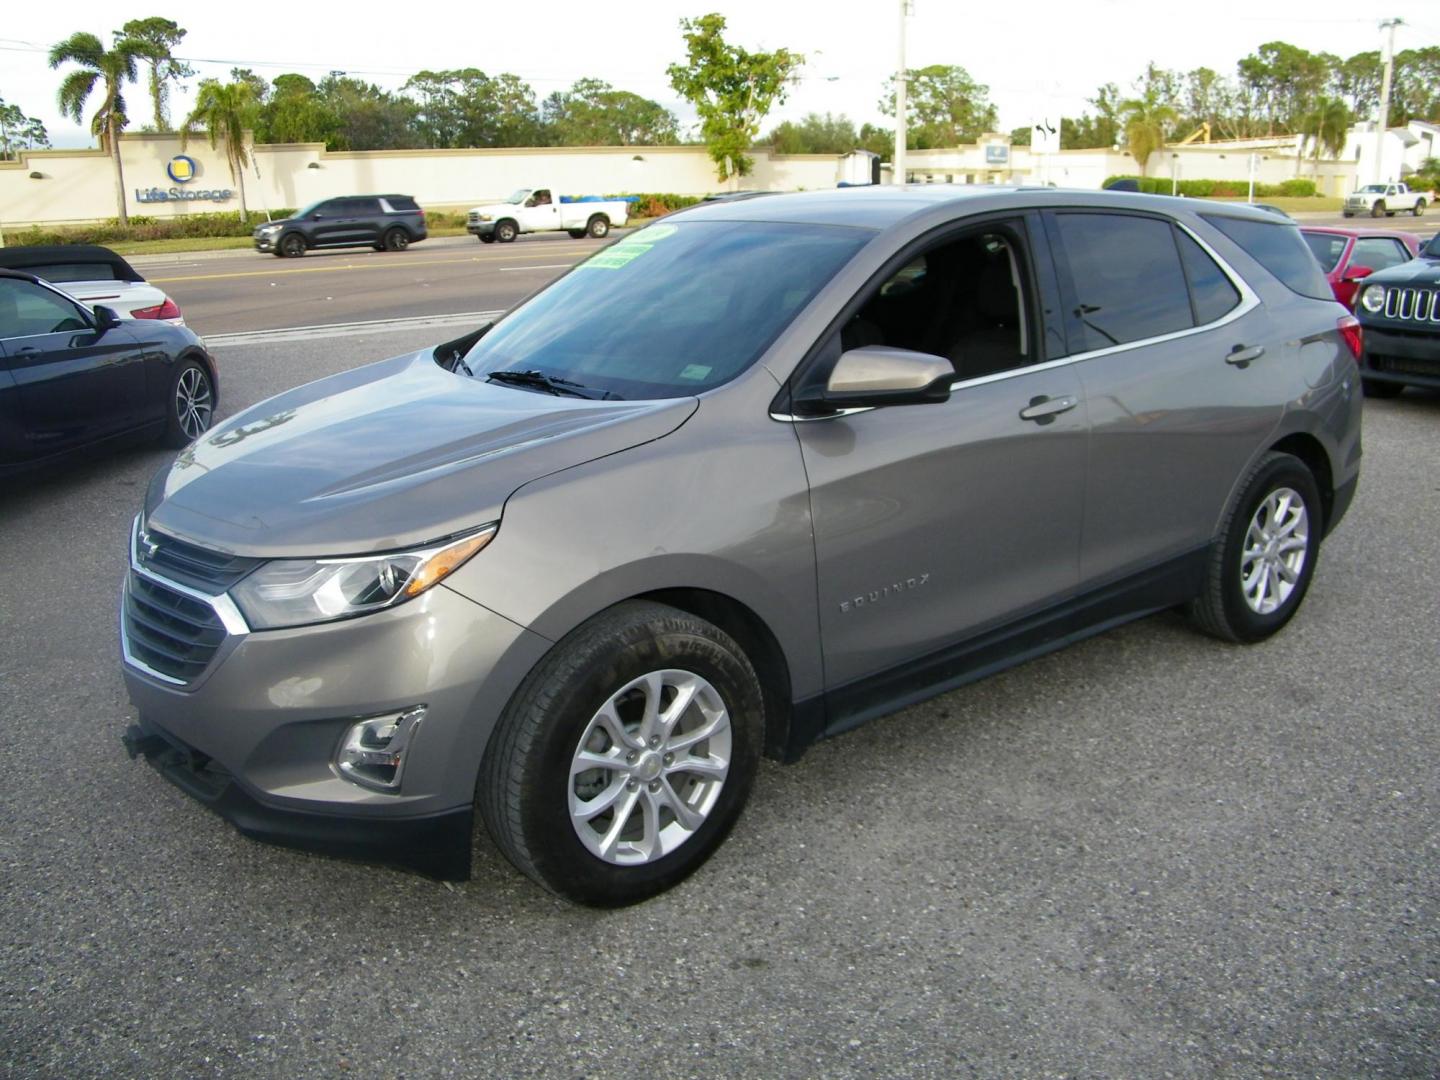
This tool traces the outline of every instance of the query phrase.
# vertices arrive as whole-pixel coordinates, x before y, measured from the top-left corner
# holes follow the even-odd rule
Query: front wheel
[[[581,239],[585,237],[587,233],[586,228],[573,228],[567,230],[568,235],[573,239]]]
[[[494,235],[496,240],[501,243],[508,243],[514,241],[518,233],[518,228],[514,221],[505,220],[497,223],[494,230]]]
[[[293,258],[304,256],[306,249],[305,239],[299,233],[289,233],[282,238],[279,245],[279,253],[282,257]]]
[[[597,214],[590,219],[587,225],[586,232],[591,238],[600,239],[608,235],[610,228],[610,221],[606,216]]]
[[[528,677],[502,715],[491,738],[478,782],[477,799],[488,830],[503,853],[522,871],[548,889],[582,904],[611,907],[634,903],[672,887],[700,866],[722,842],[741,812],[757,770],[764,720],[761,692],[754,669],[738,644],[715,625],[664,604],[626,602],[598,615],[563,639]]]
[[[213,419],[216,395],[209,371],[197,361],[190,360],[182,363],[172,382],[167,402],[167,424],[163,440],[166,446],[181,448],[192,442],[209,429]]]
[[[493,233],[487,234],[477,234],[477,238],[481,243],[490,244],[495,242],[495,237]]]
[[[1189,605],[1188,614],[1203,631],[1231,642],[1250,643],[1262,640],[1279,631],[1297,611],[1312,580],[1323,531],[1323,515],[1318,488],[1308,467],[1292,455],[1272,452],[1263,456],[1250,473],[1225,518],[1218,541],[1211,550],[1201,594]]]
[[[1412,214],[1417,217],[1422,216],[1424,212],[1426,204],[1424,199],[1418,199],[1412,210]]]

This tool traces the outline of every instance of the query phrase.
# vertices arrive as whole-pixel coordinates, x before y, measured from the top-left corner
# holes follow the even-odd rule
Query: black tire
[[[308,248],[303,236],[298,233],[292,232],[284,235],[279,242],[277,253],[283,257],[294,258],[303,256]]]
[[[590,218],[587,224],[585,234],[594,239],[601,239],[607,236],[610,230],[610,221],[604,214],[596,214]]]
[[[1295,615],[1308,589],[1317,563],[1324,526],[1322,505],[1315,479],[1304,463],[1291,455],[1273,452],[1265,454],[1250,472],[1223,521],[1217,542],[1211,546],[1202,593],[1187,607],[1187,612],[1199,629],[1218,638],[1235,643],[1256,643],[1276,633]],[[1302,561],[1290,591],[1271,611],[1261,613],[1247,601],[1242,584],[1242,567],[1247,536],[1263,503],[1283,489],[1298,495],[1305,513],[1306,539]]]
[[[477,239],[482,243],[488,244],[496,242],[493,232],[489,234],[477,234]]]
[[[1350,211],[1343,211],[1343,217],[1348,219],[1354,216],[1354,213]]]
[[[1381,200],[1372,205],[1371,212],[1372,218],[1378,218],[1386,213],[1385,202]]]
[[[543,886],[578,903],[613,908],[638,902],[674,886],[701,865],[722,842],[741,812],[757,771],[764,721],[762,697],[756,673],[738,644],[712,624],[666,605],[632,600],[597,615],[564,638],[529,675],[502,714],[489,743],[477,782],[477,801],[491,837],[516,867]],[[633,680],[660,670],[680,670],[707,681],[730,716],[730,756],[728,770],[703,821],[669,853],[627,866],[608,861],[588,848],[571,822],[570,799],[587,774],[572,776],[571,765],[598,709]],[[612,811],[609,823],[618,832],[644,811],[636,800],[618,824]],[[605,783],[636,791],[617,769],[608,773]],[[641,760],[659,753],[640,744]]]
[[[587,234],[587,229],[583,228],[573,228],[567,230],[568,235],[573,239],[583,239]]]
[[[385,250],[393,252],[403,251],[409,246],[410,240],[409,234],[403,229],[397,227],[389,230],[383,235],[382,243]]]
[[[208,430],[213,422],[217,396],[211,372],[197,360],[186,360],[179,365],[170,383],[166,404],[166,427],[162,440],[167,447],[180,448],[186,446]]]
[[[496,241],[503,243],[513,242],[518,234],[518,225],[513,221],[506,219],[496,223],[493,235]]]
[[[1418,217],[1423,215],[1426,204],[1424,199],[1418,199],[1412,209],[1413,216]]]
[[[1400,395],[1404,389],[1404,384],[1366,379],[1362,379],[1362,389],[1365,397],[1379,399],[1391,399]]]

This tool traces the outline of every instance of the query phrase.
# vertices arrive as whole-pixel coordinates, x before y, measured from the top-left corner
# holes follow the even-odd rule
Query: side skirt
[[[808,745],[1061,648],[1194,598],[1200,591],[1209,550],[1207,545],[1147,570],[946,647],[921,658],[793,704],[789,742],[781,758],[789,763],[798,759]]]

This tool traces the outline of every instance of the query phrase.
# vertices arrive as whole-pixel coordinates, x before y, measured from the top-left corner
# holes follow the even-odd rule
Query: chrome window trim
[[[1201,237],[1180,220],[1168,218],[1203,250],[1217,265],[1239,294],[1240,301],[1218,320],[1169,333],[1092,351],[1073,354],[1047,361],[952,383],[949,390],[953,393],[964,388],[989,384],[1020,376],[1054,369],[1135,349],[1180,339],[1198,333],[1217,329],[1238,320],[1260,306],[1259,297],[1240,274]],[[772,412],[770,419],[783,422],[805,422],[835,419],[868,411],[872,408],[856,408],[816,417],[803,417]]]

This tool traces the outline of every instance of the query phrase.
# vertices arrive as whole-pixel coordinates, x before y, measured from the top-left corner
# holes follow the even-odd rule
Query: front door
[[[1076,586],[1085,479],[1086,411],[1077,377],[1069,367],[1044,363],[1025,229],[1010,221],[948,239],[890,276],[846,325],[833,352],[864,345],[888,345],[945,356],[957,369],[951,399],[942,403],[885,408],[795,424],[809,478],[817,562],[817,583],[827,688],[833,691],[873,675],[931,657],[945,648],[1064,596]]]
[[[560,209],[557,196],[549,189],[538,189],[533,191],[519,215],[523,229],[527,232],[538,231],[546,231],[558,229],[560,224]]]

